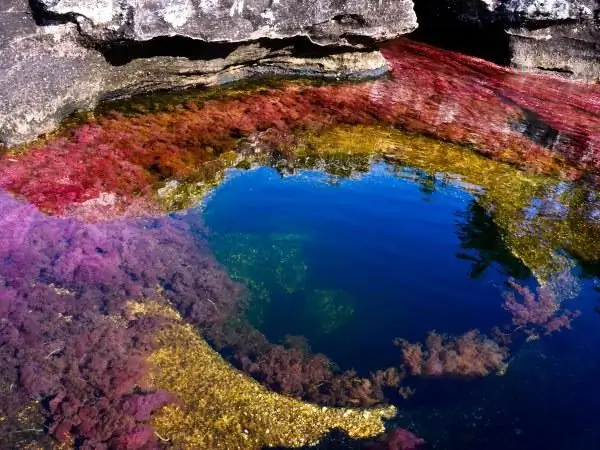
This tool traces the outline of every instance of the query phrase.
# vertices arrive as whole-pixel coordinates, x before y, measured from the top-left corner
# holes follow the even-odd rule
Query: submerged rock
[[[253,0],[217,1],[176,0],[124,2],[80,0],[8,0],[0,5],[0,74],[0,144],[13,145],[24,143],[52,130],[69,114],[80,109],[90,109],[101,100],[124,97],[134,94],[199,85],[213,85],[262,73],[321,76],[338,78],[376,76],[387,70],[386,62],[374,46],[377,41],[394,38],[417,27],[411,0],[371,0],[364,2],[321,2],[318,8],[304,0],[282,3]]]

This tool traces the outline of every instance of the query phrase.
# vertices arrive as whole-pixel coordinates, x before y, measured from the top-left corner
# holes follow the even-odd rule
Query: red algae
[[[501,346],[495,341],[480,333],[476,330],[472,330],[458,337],[441,335],[434,331],[430,332],[426,340],[425,348],[419,343],[411,343],[400,338],[396,342],[401,349],[404,365],[410,374],[419,376],[432,377],[443,377],[468,378],[483,377],[493,373],[503,373],[507,366],[508,349]]]
[[[165,210],[156,197],[156,190],[167,180],[198,181],[207,163],[227,151],[240,149],[247,138],[262,141],[264,148],[284,153],[294,149],[294,136],[300,133],[318,133],[338,125],[376,125],[391,126],[470,146],[485,155],[535,171],[560,174],[569,178],[600,169],[599,151],[600,145],[600,87],[529,74],[520,74],[487,62],[403,39],[382,48],[391,70],[390,78],[365,83],[318,86],[295,83],[284,87],[227,96],[223,99],[194,100],[158,113],[128,116],[112,113],[79,126],[62,136],[34,145],[25,152],[0,158],[0,187],[25,198],[45,212],[62,216],[78,217],[88,221],[100,221],[122,216],[158,215]]]
[[[129,116],[112,112],[18,153],[0,156],[0,187],[32,204],[28,206],[0,191],[0,343],[0,376],[12,386],[0,392],[0,415],[10,417],[32,398],[44,403],[45,430],[62,443],[77,438],[83,448],[140,448],[157,446],[156,436],[147,423],[154,411],[176,400],[167,392],[153,390],[146,382],[148,354],[153,350],[152,336],[163,324],[158,317],[128,317],[125,301],[160,297],[173,304],[192,325],[200,327],[217,348],[231,352],[234,363],[265,385],[283,394],[328,405],[370,406],[386,401],[384,390],[398,388],[404,374],[394,367],[378,371],[364,379],[352,371],[337,373],[324,355],[314,354],[301,346],[272,344],[255,330],[224,330],[226,322],[239,313],[240,287],[231,281],[202,242],[174,217],[125,219],[165,214],[156,192],[167,181],[198,182],[222,155],[255,144],[285,157],[293,154],[298,135],[321,132],[342,125],[384,125],[468,146],[485,155],[533,171],[573,178],[600,171],[600,87],[536,75],[520,74],[484,61],[401,39],[382,48],[392,70],[389,78],[364,83],[317,86],[299,84],[234,95],[221,100],[193,100],[163,112]],[[403,356],[403,367],[414,376],[473,378],[504,371],[509,349],[474,330],[456,338],[430,333],[425,345],[398,340]],[[562,310],[557,299],[541,288],[536,294],[513,283],[520,298],[507,292],[504,308],[512,314],[513,326],[552,332],[568,327],[575,314]],[[405,430],[395,430],[379,448],[417,448],[424,442]],[[1,433],[15,426],[11,421],[0,423]]]
[[[326,406],[351,406],[372,407],[386,402],[384,391],[388,389],[398,389],[403,378],[403,374],[393,367],[376,371],[366,378],[360,376],[353,370],[340,371],[335,369],[333,362],[324,355],[312,353],[309,346],[302,337],[288,336],[283,345],[269,342],[265,336],[248,324],[241,324],[238,328],[216,323],[204,332],[213,346],[225,354],[232,355],[229,359],[233,364],[273,391],[292,397]]]
[[[537,288],[536,292],[532,292],[528,287],[520,285],[513,280],[509,280],[509,284],[515,290],[504,292],[505,301],[503,306],[512,316],[512,323],[519,328],[523,328],[527,334],[533,335],[536,330],[541,330],[548,335],[566,328],[571,328],[571,321],[580,315],[579,311],[562,310],[561,305],[561,300],[556,293],[551,290],[548,286],[541,286]]]
[[[170,218],[85,224],[75,220],[49,217],[0,191],[0,392],[0,432],[4,437],[15,431],[20,410],[32,399],[44,406],[40,428],[61,442],[68,443],[77,438],[78,448],[153,448],[157,437],[145,425],[152,412],[175,399],[167,393],[153,390],[148,382],[146,358],[154,348],[154,336],[166,319],[152,316],[132,317],[127,308],[129,300],[168,299],[199,325],[212,323],[235,311],[239,289],[219,267],[207,250],[194,240],[186,228]]]
[[[545,75],[524,73],[501,67],[487,61],[405,40],[385,46],[383,53],[393,67],[394,76],[406,82],[406,90],[424,103],[429,102],[433,107],[431,112],[435,113],[436,105],[440,113],[450,105],[463,110],[454,112],[453,123],[474,133],[473,144],[480,140],[487,147],[497,150],[503,136],[494,127],[511,124],[510,119],[524,118],[524,113],[534,115],[553,137],[544,144],[578,168],[597,172],[600,166],[600,85],[569,81]],[[528,155],[530,147],[526,146],[523,151],[528,160],[536,155]],[[432,116],[426,123],[432,127]],[[495,144],[492,140],[501,138]],[[401,51],[402,57],[396,57]]]

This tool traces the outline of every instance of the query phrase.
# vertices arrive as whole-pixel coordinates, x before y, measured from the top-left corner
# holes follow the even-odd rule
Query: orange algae
[[[162,111],[138,115],[108,114],[77,127],[68,134],[33,146],[29,151],[0,158],[0,186],[27,199],[46,212],[95,220],[113,216],[155,214],[185,205],[185,201],[162,202],[156,192],[174,179],[181,185],[203,183],[205,166],[229,151],[253,151],[258,143],[265,151],[275,151],[287,156],[293,151],[297,133],[320,133],[334,126],[380,125],[403,129],[468,146],[485,155],[535,171],[556,174],[568,178],[579,176],[582,170],[598,171],[598,152],[600,88],[530,75],[516,75],[510,71],[476,59],[438,50],[428,46],[402,40],[382,48],[392,70],[390,79],[353,84],[317,86],[299,82],[261,89],[255,88],[246,93],[235,91],[218,100],[207,95],[197,97],[177,106],[170,104]]]
[[[300,447],[318,442],[327,432],[335,428],[343,430],[352,438],[372,437],[384,432],[383,419],[392,417],[395,413],[395,407],[368,409],[330,408],[314,405],[271,392],[249,377],[230,366],[222,357],[205,342],[191,325],[185,324],[172,308],[155,303],[133,303],[130,310],[135,314],[155,314],[171,318],[170,323],[161,330],[157,337],[157,348],[149,357],[149,361],[154,367],[150,376],[155,387],[175,393],[179,399],[179,404],[166,406],[154,415],[152,422],[158,436],[176,448],[187,449],[257,449],[270,446]]]

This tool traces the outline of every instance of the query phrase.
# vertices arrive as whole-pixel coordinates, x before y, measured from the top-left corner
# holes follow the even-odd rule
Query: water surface
[[[223,448],[299,447],[317,441],[329,430],[340,427],[355,439],[379,439],[387,416],[388,430],[414,442],[413,431],[437,449],[600,449],[599,347],[600,211],[600,87],[516,71],[404,39],[381,47],[390,68],[389,76],[364,82],[327,84],[302,80],[259,80],[220,88],[169,93],[106,104],[93,115],[70,122],[58,132],[26,147],[0,153],[0,439],[5,447],[150,448]],[[432,351],[431,338],[442,339],[442,350]],[[524,292],[511,304],[505,293]]]
[[[284,342],[286,335],[303,335],[313,352],[322,352],[343,369],[356,369],[361,374],[398,364],[399,351],[391,342],[397,337],[420,342],[431,329],[456,336],[474,328],[486,331],[510,324],[511,316],[502,306],[509,278],[534,289],[540,282],[503,241],[503,232],[481,204],[482,191],[450,174],[429,175],[417,169],[374,160],[367,172],[341,177],[315,170],[301,170],[287,176],[270,167],[229,171],[223,184],[208,196],[201,208],[207,228],[209,246],[233,278],[247,285],[250,299],[247,314],[252,324],[274,342]],[[397,398],[401,413],[398,422],[425,435],[433,449],[594,448],[600,436],[597,420],[600,413],[600,396],[593,388],[600,366],[594,355],[600,342],[599,316],[593,312],[597,302],[596,277],[572,260],[576,296],[565,301],[570,308],[584,311],[573,323],[573,329],[526,342],[520,339],[513,346],[507,373],[478,380],[412,379],[407,382],[418,390],[406,401]],[[536,210],[528,218],[553,214]]]

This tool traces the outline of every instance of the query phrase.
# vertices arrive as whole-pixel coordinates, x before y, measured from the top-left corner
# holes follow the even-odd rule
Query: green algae
[[[307,271],[308,267],[304,260],[301,249],[305,236],[294,234],[271,234],[266,238],[249,233],[240,233],[236,232],[215,236],[213,240],[213,250],[218,260],[228,268],[231,278],[245,285],[252,300],[248,306],[247,315],[249,319],[255,326],[259,326],[263,323],[265,312],[271,302],[272,297],[278,295],[289,295],[303,290],[306,283]]]
[[[339,330],[351,320],[354,315],[354,301],[353,297],[344,291],[325,289],[317,289],[308,295],[304,306],[306,316],[310,318],[309,322],[314,326],[313,331],[318,331],[324,334],[329,334]]]

